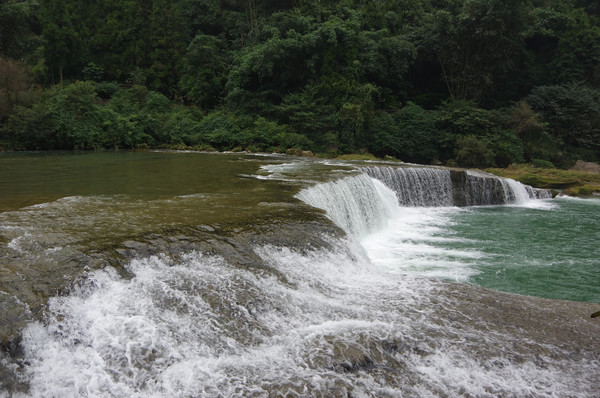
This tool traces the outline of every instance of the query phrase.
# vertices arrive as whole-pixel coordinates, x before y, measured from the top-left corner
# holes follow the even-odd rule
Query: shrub
[[[14,107],[13,112],[9,117],[7,123],[1,132],[4,140],[7,142],[11,149],[26,149],[30,150],[41,149],[57,149],[57,137],[53,134],[54,131],[51,120],[41,104],[37,104],[32,108],[28,108],[20,106]]]
[[[521,163],[524,159],[524,150],[523,143],[513,131],[505,129],[498,129],[491,135],[484,138],[489,148],[493,153],[493,161],[488,165],[494,165],[500,167],[507,167],[513,163]]]
[[[577,83],[570,83],[562,85],[535,87],[525,100],[533,110],[541,114],[543,121],[547,123],[550,134],[555,138],[567,145],[577,147],[600,149],[600,91]]]
[[[117,83],[113,82],[100,82],[102,83],[97,83],[95,86],[95,91],[98,97],[102,99],[109,99],[119,90],[119,86]]]
[[[57,149],[87,149],[96,148],[102,145],[101,130],[102,121],[99,113],[100,109],[93,82],[77,82],[66,86],[55,86],[46,92],[42,100],[43,105],[51,122],[52,129],[51,135],[57,138]]]
[[[369,127],[371,138],[369,150],[379,156],[392,156],[406,161],[418,163],[430,163],[439,156],[438,150],[440,138],[440,134],[436,128],[433,114],[412,103],[408,103],[405,107],[393,114],[385,113],[379,113],[372,118]]]
[[[286,125],[281,125],[273,121],[269,121],[262,117],[258,117],[253,123],[251,127],[247,129],[251,143],[262,150],[275,147],[292,148],[308,149],[311,147],[312,143],[306,136],[299,134],[289,132],[289,127]]]
[[[485,142],[472,135],[468,135],[463,137],[458,138],[456,142],[456,160],[460,166],[467,167],[484,167],[493,164],[494,154]]]
[[[441,131],[446,132],[454,136],[482,136],[487,135],[497,128],[498,124],[494,119],[495,115],[489,111],[476,107],[473,102],[465,101],[448,101],[441,106],[436,114],[435,127]]]
[[[136,85],[128,89],[119,90],[114,93],[109,104],[110,107],[122,114],[131,114],[139,112],[146,100],[146,98],[149,92],[148,89],[142,86]]]
[[[109,108],[104,108],[101,113],[102,119],[102,128],[101,143],[103,147],[118,148],[134,148],[138,147],[142,144],[154,144],[153,138],[144,133],[142,126],[136,118],[126,115],[117,114]]]
[[[551,162],[546,160],[540,159],[532,159],[532,166],[536,168],[545,168],[552,169],[556,168],[554,164]]]
[[[229,150],[237,146],[246,147],[250,141],[249,133],[243,131],[240,121],[233,115],[220,111],[216,111],[211,113],[204,118],[195,126],[194,131],[189,137],[189,139],[193,145],[206,145],[214,148],[218,150]]]

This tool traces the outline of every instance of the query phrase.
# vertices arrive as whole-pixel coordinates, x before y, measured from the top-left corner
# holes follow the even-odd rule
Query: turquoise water
[[[473,261],[472,265],[479,273],[468,278],[470,282],[498,290],[549,298],[594,302],[600,302],[600,200],[587,200],[560,198],[545,203],[552,205],[545,207],[481,207],[455,213],[451,218],[452,222],[447,231],[464,240],[452,243],[453,247],[479,252],[484,254]]]
[[[375,265],[398,272],[479,285],[496,290],[546,298],[591,302],[600,302],[600,200],[591,200],[559,198],[548,200],[534,200],[522,206],[488,206],[463,208],[453,207],[425,207],[401,208],[390,218],[386,227],[362,239],[361,243]]]

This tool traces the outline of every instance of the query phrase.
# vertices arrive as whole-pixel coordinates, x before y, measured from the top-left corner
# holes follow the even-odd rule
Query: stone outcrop
[[[581,160],[578,160],[575,165],[570,170],[583,171],[598,174],[600,174],[600,164],[595,163],[591,162],[585,162]]]

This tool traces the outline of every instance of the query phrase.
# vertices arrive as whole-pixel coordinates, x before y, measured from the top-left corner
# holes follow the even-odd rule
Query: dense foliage
[[[291,148],[336,154],[362,151],[418,163],[440,163],[472,167],[501,166],[523,161],[542,161],[565,167],[580,159],[597,162],[600,158],[600,9],[597,1],[585,0],[263,0],[113,0],[86,2],[70,0],[0,0],[0,149],[88,149],[168,146],[224,150],[283,151]]]

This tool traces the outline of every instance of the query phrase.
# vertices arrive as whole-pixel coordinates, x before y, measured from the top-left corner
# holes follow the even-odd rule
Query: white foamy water
[[[478,247],[476,243],[454,236],[451,231],[455,214],[471,211],[466,208],[452,207],[452,187],[449,170],[439,169],[413,168],[371,167],[361,169],[373,177],[364,175],[354,176],[316,185],[301,191],[296,197],[310,205],[324,210],[330,219],[358,241],[373,264],[393,272],[408,273],[460,282],[465,282],[480,273],[477,265],[491,255],[482,251],[464,246]],[[499,178],[483,173],[469,171],[465,173],[466,188],[465,195],[467,203],[491,204],[500,201],[509,205],[546,210],[553,209],[556,205],[549,201],[536,199],[538,194],[534,189],[511,179]],[[452,246],[464,247],[459,250]]]
[[[348,177],[335,181],[319,184],[301,191],[295,197],[314,207],[325,210],[327,216],[335,223],[353,236],[361,237],[378,230],[387,225],[387,221],[392,217],[398,208],[395,194],[381,182],[362,174],[357,176]]]
[[[310,389],[325,394],[330,384],[338,382],[350,387],[353,382],[333,372],[333,363],[344,359],[331,357],[329,350],[358,334],[391,327],[389,316],[377,317],[376,302],[369,303],[368,296],[377,285],[377,297],[384,297],[391,286],[366,272],[367,264],[343,253],[316,253],[304,257],[286,249],[264,248],[259,251],[266,261],[284,271],[291,285],[283,284],[271,276],[262,276],[230,266],[218,257],[207,257],[194,253],[186,256],[182,264],[173,264],[165,258],[155,257],[133,261],[128,268],[136,276],[130,280],[123,280],[111,271],[96,272],[87,284],[69,296],[51,299],[49,325],[33,324],[24,333],[24,345],[28,362],[27,376],[31,381],[31,396],[99,396],[105,394],[120,396],[228,396],[255,393],[264,394],[282,384],[296,390],[295,385],[309,382]]]
[[[452,222],[451,217],[454,213],[464,211],[457,208],[399,208],[394,217],[390,219],[387,226],[361,239],[360,243],[373,263],[393,272],[412,273],[423,276],[440,278],[463,282],[478,273],[473,262],[486,256],[480,251],[452,249],[452,243],[465,242],[463,238],[457,238],[448,233],[447,228]]]
[[[68,296],[51,299],[45,322],[32,324],[22,333],[26,367],[23,376],[31,383],[27,396],[93,397],[106,396],[148,397],[229,396],[396,396],[551,396],[586,395],[585,386],[572,382],[594,370],[590,363],[573,363],[554,368],[553,362],[511,349],[512,336],[473,328],[463,322],[459,325],[443,314],[455,312],[452,302],[440,297],[433,282],[389,272],[372,265],[361,253],[350,250],[347,242],[334,242],[333,250],[316,250],[302,254],[286,248],[268,246],[255,248],[266,264],[286,277],[284,281],[264,269],[248,270],[232,266],[219,257],[191,253],[177,263],[160,256],[134,260],[127,267],[134,277],[125,280],[109,269],[92,273],[88,282]],[[503,351],[493,350],[491,357],[483,347],[505,346]]]
[[[485,256],[482,252],[444,248],[442,244],[456,241],[447,231],[453,213],[465,211],[454,207],[400,207],[396,195],[379,180],[361,175],[318,185],[301,191],[296,197],[313,206],[323,209],[334,222],[357,240],[364,249],[372,263],[393,272],[414,273],[424,276],[463,281],[478,273],[472,265],[472,260]]]

